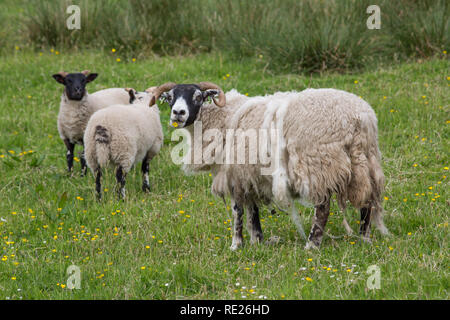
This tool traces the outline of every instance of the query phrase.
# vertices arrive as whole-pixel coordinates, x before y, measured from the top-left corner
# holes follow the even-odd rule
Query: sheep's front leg
[[[150,158],[149,160],[149,155],[146,155],[142,163],[142,165],[141,169],[143,177],[143,181],[142,188],[143,192],[150,192],[149,177],[149,164]]]
[[[246,211],[247,209],[247,229],[249,232],[251,237],[250,240],[251,244],[260,243],[261,243],[263,239],[263,235],[260,222],[259,213],[259,209],[257,205],[253,203],[253,204],[247,206]]]
[[[242,246],[243,240],[242,230],[243,228],[243,209],[242,205],[233,200],[232,201],[233,225],[232,245],[231,245],[230,249],[235,250]]]
[[[315,214],[312,228],[311,229],[305,249],[315,248],[319,248],[322,241],[323,235],[328,218],[330,209],[330,201],[328,200],[323,204],[315,207]]]
[[[70,173],[72,172],[74,156],[74,147],[76,146],[67,139],[66,140],[65,138],[64,143],[67,149],[66,158],[67,162],[68,172]]]
[[[85,157],[85,152],[84,143],[82,144],[83,148],[83,149],[80,155],[81,173],[82,176],[86,176],[87,172],[87,167]]]
[[[362,236],[364,241],[369,242],[370,242],[370,232],[371,212],[371,207],[360,208],[360,213],[361,217],[360,222],[360,228],[359,232],[361,236]]]
[[[119,166],[116,171],[116,179],[118,186],[118,193],[119,199],[124,199],[125,197],[125,180],[126,174],[123,169],[122,166]]]

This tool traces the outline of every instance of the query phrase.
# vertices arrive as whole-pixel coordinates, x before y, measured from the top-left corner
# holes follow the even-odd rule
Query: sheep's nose
[[[186,111],[184,110],[176,111],[178,110],[173,110],[174,115],[181,116],[185,115],[186,113]]]

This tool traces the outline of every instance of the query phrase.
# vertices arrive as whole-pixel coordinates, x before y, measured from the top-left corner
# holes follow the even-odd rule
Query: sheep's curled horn
[[[217,106],[221,107],[225,106],[226,102],[225,94],[221,88],[215,84],[210,82],[201,82],[197,84],[196,84],[202,91],[210,89],[217,89],[219,92],[219,97],[217,101],[213,96],[213,101]],[[162,95],[162,93],[169,91],[174,88],[176,84],[172,82],[168,82],[158,87],[154,90],[154,95],[150,103],[150,105],[151,105],[155,104],[157,99]]]
[[[174,87],[176,86],[176,83],[171,82],[167,82],[162,85],[159,86],[154,89],[153,94],[153,96],[150,102],[150,106],[154,105],[161,95],[165,92],[169,91]]]

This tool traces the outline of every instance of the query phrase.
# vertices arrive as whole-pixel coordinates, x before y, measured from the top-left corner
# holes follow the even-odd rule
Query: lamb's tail
[[[111,137],[110,133],[107,128],[98,124],[95,128],[94,138],[95,142],[95,153],[98,165],[103,168],[109,161],[110,159],[110,151]]]

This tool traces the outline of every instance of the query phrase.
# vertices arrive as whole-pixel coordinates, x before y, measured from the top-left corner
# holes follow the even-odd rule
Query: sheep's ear
[[[90,74],[86,76],[86,82],[88,83],[96,79],[98,75],[98,73],[90,73]]]
[[[54,74],[52,76],[57,82],[63,84],[64,86],[65,82],[65,78],[67,74],[63,72],[58,72],[60,73]]]
[[[150,100],[149,105],[150,106],[154,106],[152,105],[156,104],[156,97],[154,94]]]
[[[161,101],[165,101],[169,99],[170,96],[168,92],[165,92],[161,94],[160,99]]]
[[[125,92],[126,90],[129,94],[130,100],[129,98],[129,103],[132,104],[136,99],[136,94],[135,96],[136,91],[132,88],[125,88]]]
[[[215,89],[207,89],[209,90],[202,91],[203,98],[204,100],[207,99],[207,98],[212,96],[213,97],[219,94],[220,91]]]

